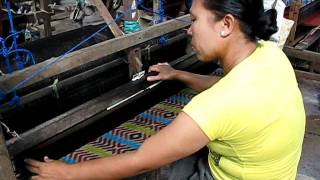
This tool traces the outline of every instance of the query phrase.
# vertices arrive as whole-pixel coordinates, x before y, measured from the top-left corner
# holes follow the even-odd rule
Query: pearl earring
[[[220,34],[221,37],[224,37],[225,36],[225,32],[223,31],[221,31]]]

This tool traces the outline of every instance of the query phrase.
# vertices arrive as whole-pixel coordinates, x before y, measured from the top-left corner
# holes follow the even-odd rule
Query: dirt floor
[[[319,103],[320,95],[320,82],[318,81],[304,80],[299,82],[301,91],[303,95],[307,117],[306,130],[303,147],[302,156],[299,166],[297,180],[316,180],[320,179],[320,131],[320,101]]]

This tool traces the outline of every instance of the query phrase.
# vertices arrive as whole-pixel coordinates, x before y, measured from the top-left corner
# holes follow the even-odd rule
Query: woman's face
[[[203,0],[194,0],[190,12],[193,23],[188,30],[188,34],[192,36],[192,40],[191,43],[192,47],[197,54],[198,59],[204,61],[211,61],[220,58],[220,53],[222,49],[221,45],[222,39],[220,35],[223,27],[223,22],[215,20],[215,15],[203,6]]]

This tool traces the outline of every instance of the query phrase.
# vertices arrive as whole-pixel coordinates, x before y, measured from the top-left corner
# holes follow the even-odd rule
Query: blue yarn
[[[138,6],[143,5],[144,1],[145,0],[136,0],[137,7],[140,7]]]
[[[4,99],[6,95],[0,88],[0,101]]]
[[[13,23],[13,18],[11,12],[10,1],[6,1],[8,13],[8,17],[11,30],[10,34],[14,35],[13,38],[13,48],[15,49],[19,48],[17,46],[17,37],[15,36],[16,34]],[[23,63],[22,63],[18,52],[14,53],[16,54],[15,59],[17,63],[16,64],[17,69],[20,70],[24,68]]]
[[[17,89],[25,84],[35,77],[37,76],[46,70],[53,65],[59,62],[71,52],[75,50],[81,46],[83,44],[95,36],[99,33],[107,28],[109,24],[107,24],[91,35],[79,43],[77,45],[73,47],[62,55],[58,57],[50,63],[44,66],[37,71],[32,74],[25,79],[21,81],[18,83],[8,91],[5,95],[6,96],[11,93],[16,91]],[[123,14],[119,16],[118,19],[114,19],[116,20],[109,23],[113,23],[118,20],[122,18],[125,14]],[[131,12],[130,10],[128,13]]]
[[[4,39],[0,36],[0,43],[1,49],[0,56],[1,54],[4,58],[4,65],[7,72],[8,73],[14,72],[13,71],[13,70],[10,63],[10,56],[11,54],[15,54],[16,65],[16,69],[19,70],[24,69],[24,65],[28,63],[30,58],[32,59],[31,63],[35,65],[35,61],[33,56],[31,52],[27,50],[19,48],[18,49],[17,43],[17,39],[19,36],[19,34],[24,32],[25,31],[16,32],[14,28],[13,22],[13,18],[11,12],[10,2],[6,1],[8,12],[8,16],[11,32],[10,30],[10,35]],[[9,49],[6,45],[6,41],[10,39],[11,37],[12,39],[12,43],[10,48]],[[26,60],[23,62],[19,54],[21,54],[22,53],[26,55]]]
[[[133,33],[141,30],[141,27],[139,22],[137,21],[124,21],[124,31],[126,34],[131,33]]]
[[[164,20],[164,4],[163,0],[159,0],[159,11],[158,9],[160,20],[159,18],[159,23],[163,22]]]
[[[13,107],[15,105],[19,105],[20,103],[20,97],[15,94],[13,98],[8,102],[8,106],[11,107]]]
[[[168,39],[166,36],[161,36],[159,40],[159,44],[162,46],[163,46],[167,45]]]

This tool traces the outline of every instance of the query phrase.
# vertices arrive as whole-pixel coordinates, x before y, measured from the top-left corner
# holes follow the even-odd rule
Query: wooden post
[[[3,179],[11,180],[15,180],[15,178],[12,167],[11,161],[9,157],[9,155],[7,150],[5,141],[3,135],[2,131],[2,127],[0,125],[0,179],[5,178]]]
[[[91,2],[95,5],[98,10],[100,14],[103,18],[107,24],[109,28],[115,37],[118,37],[124,35],[124,34],[118,26],[111,15],[107,8],[103,3],[101,0],[91,0]]]
[[[289,14],[289,19],[293,20],[294,22],[294,24],[292,28],[286,43],[287,45],[291,45],[292,46],[295,39],[297,26],[298,26],[299,14],[300,9],[302,6],[301,1],[299,0],[294,0],[290,7]]]
[[[100,14],[108,25],[108,26],[113,33],[115,37],[119,37],[123,35],[124,34],[117,25],[116,23],[111,23],[109,22],[114,22],[114,20],[106,7],[101,0],[92,0],[92,2],[97,8]],[[141,71],[143,66],[140,59],[141,55],[140,52],[142,51],[138,48],[134,48],[136,49],[131,49],[125,51],[128,57],[129,67],[129,74],[131,78],[134,74],[135,74]],[[128,12],[131,11],[131,7],[133,2],[135,1],[131,0],[124,0],[124,12]],[[133,11],[132,13],[127,13],[126,17],[124,18],[127,20],[137,20],[138,16],[137,15],[137,11]]]
[[[156,12],[159,10],[159,0],[153,0],[153,11]],[[154,12],[153,19],[153,24],[157,24],[155,23],[159,22],[160,18],[159,14],[155,13]]]
[[[49,9],[48,4],[49,6],[49,0],[40,0],[40,9],[44,11],[46,13],[42,13],[41,16],[42,20],[43,18],[44,32],[44,36],[47,37],[51,36],[52,35],[51,28],[51,15],[49,13]]]

